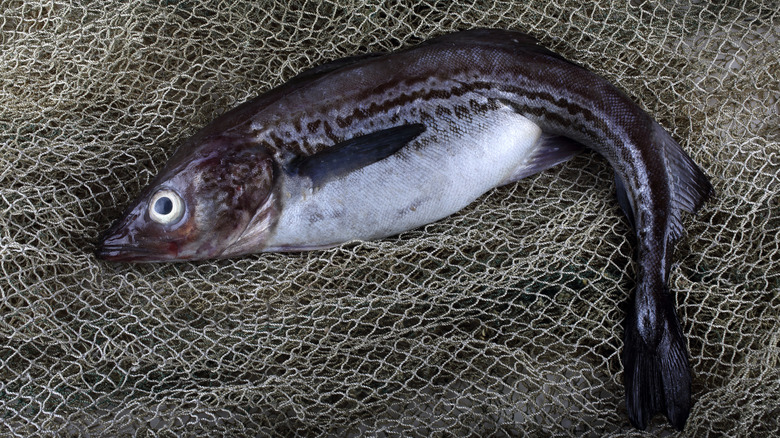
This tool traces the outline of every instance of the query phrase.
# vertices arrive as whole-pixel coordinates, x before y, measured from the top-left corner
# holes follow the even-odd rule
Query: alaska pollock
[[[673,248],[682,233],[681,212],[696,212],[714,191],[705,174],[658,123],[608,81],[538,45],[533,38],[515,31],[480,29],[449,34],[394,53],[357,56],[320,65],[219,117],[183,144],[158,175],[103,237],[95,254],[110,261],[155,261],[221,258],[265,251],[297,251],[327,248],[353,239],[379,239],[435,221],[460,210],[490,189],[539,172],[571,158],[585,146],[604,156],[614,170],[618,201],[637,236],[637,285],[627,318],[623,358],[627,410],[632,424],[643,429],[656,412],[664,413],[675,427],[682,429],[689,414],[691,377],[685,342],[668,287]]]

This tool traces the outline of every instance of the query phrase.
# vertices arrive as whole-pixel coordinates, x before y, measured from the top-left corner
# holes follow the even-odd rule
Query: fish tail
[[[682,430],[690,413],[691,373],[685,341],[674,305],[674,300],[667,285],[669,271],[675,243],[683,233],[681,212],[696,213],[714,193],[713,187],[704,173],[659,124],[653,122],[653,143],[663,151],[664,160],[668,168],[671,197],[665,227],[668,232],[665,242],[640,237],[638,281],[634,299],[627,316],[623,351],[622,356],[628,415],[632,423],[639,429],[644,429],[657,411],[663,413],[675,428]],[[631,205],[622,182],[618,181],[618,200],[632,223],[636,214]],[[645,217],[636,229],[653,229],[652,219]],[[652,217],[657,220],[664,220],[660,214]]]
[[[662,412],[679,431],[683,429],[690,412],[691,377],[686,346],[671,296],[667,287],[655,288],[654,293],[640,283],[636,293],[635,301],[628,313],[625,335],[625,345],[623,350],[624,382],[626,393],[626,403],[629,419],[635,427],[644,430],[655,413]]]

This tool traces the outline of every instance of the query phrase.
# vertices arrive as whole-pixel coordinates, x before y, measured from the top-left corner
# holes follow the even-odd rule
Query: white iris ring
[[[166,225],[175,223],[183,216],[184,210],[184,203],[182,199],[178,194],[171,190],[163,189],[156,192],[152,197],[149,204],[148,211],[150,218],[155,222]]]

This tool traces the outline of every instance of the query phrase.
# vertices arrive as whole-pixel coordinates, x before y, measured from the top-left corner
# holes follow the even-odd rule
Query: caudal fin
[[[630,421],[635,427],[644,430],[648,423],[657,412],[664,413],[673,426],[679,430],[683,429],[690,411],[691,376],[685,343],[669,293],[664,291],[654,297],[659,301],[656,308],[658,312],[654,322],[659,325],[653,331],[660,335],[647,340],[641,335],[636,306],[630,306],[625,333],[625,344],[623,352],[624,380],[626,395],[626,404]]]

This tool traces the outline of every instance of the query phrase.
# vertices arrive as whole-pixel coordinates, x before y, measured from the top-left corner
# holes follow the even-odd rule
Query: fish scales
[[[420,109],[433,107],[435,112],[454,114],[462,119],[487,105],[495,107],[498,103],[489,104],[486,96],[478,93],[479,88],[459,81],[432,81],[428,78],[411,81],[403,77],[393,81],[388,81],[382,94],[359,95],[352,99],[343,98],[338,101],[318,105],[314,103],[304,111],[291,111],[288,119],[277,119],[273,129],[267,129],[267,122],[260,117],[252,121],[248,136],[252,136],[256,141],[265,143],[274,154],[293,152],[298,154],[311,155],[348,137],[394,126],[399,123],[435,116]],[[309,141],[308,147],[302,147],[301,135]],[[294,126],[307,126],[306,132],[302,132]],[[335,120],[334,124],[327,120]]]
[[[674,244],[682,233],[681,212],[695,213],[714,192],[708,178],[659,124],[608,81],[538,45],[532,37],[512,31],[482,29],[449,34],[398,52],[353,57],[318,66],[219,117],[184,143],[152,182],[103,237],[95,254],[112,261],[192,260],[235,256],[254,252],[311,250],[333,246],[349,240],[382,238],[428,223],[456,212],[492,188],[542,171],[576,155],[583,145],[603,155],[614,170],[618,203],[634,229],[637,242],[637,282],[627,319],[622,357],[628,417],[635,426],[644,429],[654,414],[661,411],[680,430],[689,416],[691,379],[685,343],[668,286]]]
[[[491,82],[484,81],[492,72],[483,70],[477,73],[454,72],[450,81],[435,78],[435,71],[425,71],[422,78],[411,79],[403,77],[385,83],[381,94],[365,92],[321,108],[313,107],[301,116],[301,122],[290,121],[271,132],[294,133],[294,123],[312,123],[304,118],[320,120],[336,119],[335,127],[326,121],[320,124],[321,132],[310,133],[320,140],[306,149],[301,148],[293,137],[278,138],[268,144],[276,151],[282,148],[300,147],[294,152],[312,154],[348,136],[389,127],[401,121],[409,121],[418,118],[414,113],[422,101],[438,100],[437,105],[444,107],[450,106],[453,98],[476,93],[479,98],[490,97],[511,102],[519,111],[538,123],[547,131],[567,135],[584,143],[596,144],[610,142],[597,150],[607,158],[619,174],[627,176],[632,193],[639,195],[659,194],[664,199],[652,199],[647,196],[633,201],[633,205],[647,206],[639,212],[640,232],[650,234],[646,237],[640,237],[639,242],[663,241],[663,216],[654,227],[648,219],[647,211],[662,211],[669,200],[663,195],[668,184],[662,181],[655,190],[643,191],[638,189],[651,183],[643,172],[644,168],[630,168],[631,163],[650,162],[655,156],[634,157],[643,150],[630,147],[638,143],[621,129],[621,124],[606,125],[612,115],[621,113],[615,109],[622,105],[626,115],[642,118],[644,113],[640,111],[628,111],[635,105],[614,88],[601,86],[601,78],[593,77],[589,83],[568,90],[555,81],[540,86],[538,78],[556,78],[557,75],[539,75],[534,70],[529,71],[522,63],[511,64],[512,74],[495,75]],[[604,93],[605,89],[613,95],[609,102],[612,106],[608,108],[596,108],[600,113],[594,113],[589,104],[594,101],[593,94]],[[467,100],[470,107],[478,100],[475,96]],[[454,114],[462,116],[469,112],[455,110]],[[476,60],[473,65],[483,65],[482,60]],[[622,156],[613,156],[615,152],[623,152]],[[644,251],[653,252],[655,248],[645,248]],[[393,117],[383,117],[394,111]]]

